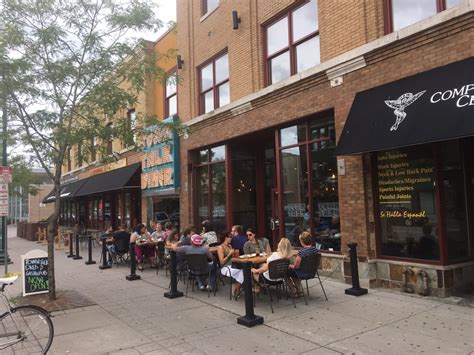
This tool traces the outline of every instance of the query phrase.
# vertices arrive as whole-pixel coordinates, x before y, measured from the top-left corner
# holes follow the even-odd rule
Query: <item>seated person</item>
[[[260,287],[258,283],[261,277],[265,278],[269,282],[281,281],[277,279],[271,279],[269,275],[268,266],[270,262],[275,260],[282,259],[290,260],[292,256],[292,249],[290,241],[286,238],[282,238],[278,245],[277,251],[273,253],[267,258],[266,263],[262,264],[259,268],[252,268],[252,273],[254,280],[256,283],[255,288],[255,292],[260,292]]]
[[[203,241],[203,244],[208,245],[218,243],[218,240],[217,235],[210,221],[207,220],[202,222],[202,226],[201,237]]]
[[[186,245],[191,245],[191,236],[195,234],[196,233],[196,229],[194,226],[190,225],[184,229],[181,237],[179,241],[179,245],[183,246]]]
[[[155,240],[160,241],[166,239],[165,237],[166,233],[163,230],[161,223],[156,223],[155,225],[155,229],[152,234],[152,238]]]
[[[169,248],[171,248],[171,246],[179,243],[179,233],[177,230],[173,230],[166,240],[165,243],[165,247],[166,247],[164,252],[165,254],[165,256],[169,256]]]
[[[128,245],[130,242],[130,237],[131,237],[130,233],[126,231],[126,226],[125,224],[121,224],[119,228],[119,230],[114,233],[113,234],[113,251],[112,253],[113,259],[116,259],[116,255],[119,253],[122,254],[128,252],[129,248],[128,249]]]
[[[244,254],[243,246],[247,241],[247,237],[244,233],[243,231],[243,227],[240,225],[234,225],[232,228],[231,232],[232,234],[232,238],[231,245],[233,249],[239,250],[239,254],[242,255]]]
[[[234,255],[234,250],[231,245],[232,235],[228,232],[223,232],[221,239],[221,243],[217,249],[217,254],[219,259],[219,263],[221,268],[221,274],[225,276],[233,278],[236,282],[234,285],[233,296],[236,301],[240,295],[241,291],[241,286],[244,280],[243,271],[242,269],[237,269],[232,267],[232,258]]]
[[[301,263],[304,258],[312,256],[318,254],[318,249],[311,244],[312,240],[311,235],[307,232],[303,232],[299,237],[302,249],[298,250],[298,254],[295,259],[295,263],[291,265],[288,271],[288,275],[293,283],[294,287],[291,290],[294,296],[301,294],[301,284],[299,279],[309,277],[312,275],[307,275],[304,271],[300,269]]]
[[[255,230],[251,228],[247,228],[247,237],[248,241],[245,243],[243,248],[244,250],[244,254],[248,254],[261,253],[265,252],[267,255],[271,255],[271,250],[268,239],[264,238],[257,239],[256,236]]]
[[[151,235],[147,232],[146,227],[143,223],[139,223],[136,227],[134,232],[131,236],[130,241],[131,243],[135,243],[135,249],[136,259],[138,263],[138,268],[141,272],[144,269],[143,264],[145,258],[147,259],[152,267],[155,267],[155,261],[154,261],[156,253],[155,246],[153,245],[141,245],[137,242],[152,241]]]
[[[197,254],[206,255],[209,260],[213,260],[214,259],[207,246],[202,245],[203,243],[200,235],[194,234],[191,238],[191,245],[179,246],[175,244],[171,246],[172,250],[178,253],[182,253],[185,255]],[[210,278],[208,287],[213,291],[216,286],[216,270],[214,262],[210,261],[208,264],[208,271],[210,271]],[[206,290],[205,281],[205,276],[196,276],[197,283],[200,290]]]

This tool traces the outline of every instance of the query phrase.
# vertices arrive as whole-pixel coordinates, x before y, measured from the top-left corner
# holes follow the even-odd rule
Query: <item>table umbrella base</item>
[[[140,275],[132,274],[131,275],[127,275],[126,278],[129,281],[133,281],[142,279],[141,278],[141,276]]]
[[[183,296],[183,292],[178,291],[176,292],[166,292],[164,293],[164,297],[171,299],[173,299],[178,298]]]
[[[368,290],[364,288],[356,288],[352,287],[345,290],[345,294],[355,296],[359,296],[364,295],[368,293]]]
[[[256,315],[251,318],[249,318],[246,316],[242,316],[237,319],[237,323],[244,326],[249,327],[253,327],[257,325],[260,325],[264,323],[264,318]]]

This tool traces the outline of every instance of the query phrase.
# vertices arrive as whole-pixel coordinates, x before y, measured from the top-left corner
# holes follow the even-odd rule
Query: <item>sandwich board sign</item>
[[[48,260],[47,253],[44,251],[39,249],[30,251],[24,255],[21,256],[22,260],[23,290],[23,296],[36,294],[47,293],[49,289]]]

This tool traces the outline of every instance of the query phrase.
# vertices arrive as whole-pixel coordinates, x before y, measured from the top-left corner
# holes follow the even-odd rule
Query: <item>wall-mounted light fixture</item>
[[[184,62],[184,60],[182,60],[181,55],[177,55],[177,69],[182,69]]]
[[[232,10],[232,16],[233,30],[237,30],[239,27],[240,22],[241,24],[241,20],[239,16],[238,17],[238,12],[234,10],[233,12]]]

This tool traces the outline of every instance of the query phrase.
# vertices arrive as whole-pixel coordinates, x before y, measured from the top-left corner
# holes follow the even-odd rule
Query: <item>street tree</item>
[[[54,269],[54,238],[53,231],[57,230],[60,207],[60,197],[62,169],[70,157],[73,145],[81,145],[78,154],[84,154],[94,149],[98,155],[108,159],[106,154],[100,154],[105,142],[117,138],[138,146],[140,128],[153,123],[164,129],[181,129],[167,126],[139,112],[136,120],[141,123],[133,126],[126,122],[118,121],[111,126],[105,123],[107,119],[135,106],[148,80],[164,80],[166,73],[156,65],[158,59],[146,41],[138,41],[133,36],[141,31],[156,30],[162,26],[152,1],[142,0],[1,0],[2,22],[0,26],[0,48],[2,75],[1,91],[6,95],[9,124],[22,126],[21,138],[34,155],[38,164],[46,171],[54,184],[55,208],[48,225],[49,298],[56,299],[56,287]],[[159,55],[172,57],[174,53],[163,53]]]

